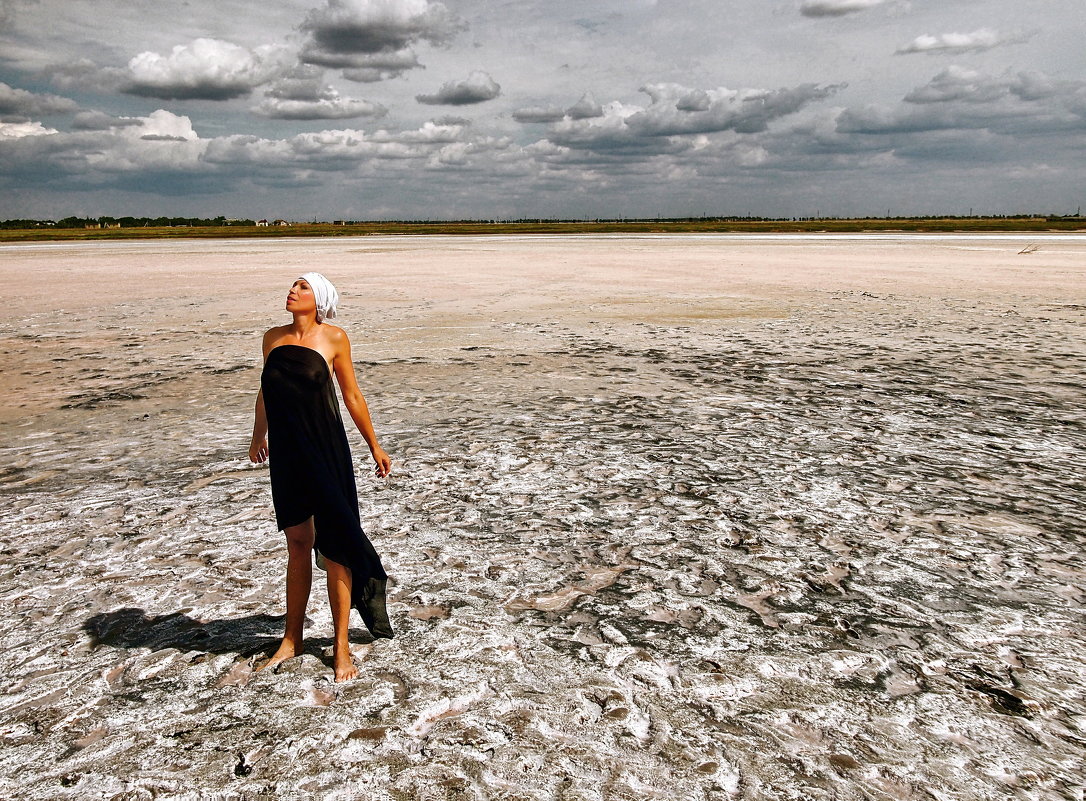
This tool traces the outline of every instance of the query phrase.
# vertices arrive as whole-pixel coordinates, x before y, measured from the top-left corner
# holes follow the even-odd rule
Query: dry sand
[[[270,797],[447,799],[1083,799],[1086,732],[1083,517],[1086,500],[1086,236],[385,238],[0,246],[0,269],[8,311],[0,327],[0,606],[3,610],[0,796],[26,798]],[[291,279],[316,268],[337,282],[362,386],[397,472],[388,481],[373,480],[356,431],[362,519],[393,578],[390,609],[398,638],[372,643],[356,619],[357,682],[331,684],[329,618],[319,581],[310,606],[309,651],[272,674],[251,671],[280,635],[285,548],[274,526],[266,472],[244,460],[259,369],[260,331],[287,319],[281,307]]]

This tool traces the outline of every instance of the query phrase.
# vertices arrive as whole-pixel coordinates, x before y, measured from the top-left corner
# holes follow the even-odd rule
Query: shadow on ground
[[[118,648],[146,647],[155,650],[174,648],[183,651],[198,651],[217,654],[236,653],[246,657],[267,652],[280,641],[285,617],[265,614],[204,621],[196,620],[181,612],[166,615],[150,616],[142,609],[128,607],[91,616],[83,624],[83,629],[91,638],[94,647],[107,646]],[[307,637],[305,643],[307,652],[332,647],[332,637]],[[352,643],[373,641],[369,634],[352,628],[349,635]]]
[[[142,609],[129,607],[93,615],[84,622],[83,629],[90,636],[95,647],[106,645],[119,648],[147,647],[153,649],[174,648],[184,651],[194,650],[217,654],[234,653],[249,655],[261,652],[279,641],[283,626],[283,617],[265,614],[205,621],[196,620],[183,613],[151,616]]]

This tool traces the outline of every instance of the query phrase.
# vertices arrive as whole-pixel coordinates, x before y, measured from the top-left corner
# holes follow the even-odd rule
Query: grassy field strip
[[[624,234],[673,233],[764,233],[951,232],[968,233],[999,232],[1067,232],[1086,231],[1086,221],[1082,218],[1021,218],[828,219],[791,221],[699,220],[685,221],[529,222],[494,223],[490,222],[373,222],[348,225],[317,224],[295,224],[287,226],[189,226],[86,229],[33,228],[0,230],[0,242],[161,239],[287,237],[390,235],[585,234],[618,233]]]

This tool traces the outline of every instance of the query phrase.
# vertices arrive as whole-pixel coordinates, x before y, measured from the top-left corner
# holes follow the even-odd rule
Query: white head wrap
[[[331,282],[321,274],[316,272],[309,272],[300,276],[300,280],[305,280],[310,286],[314,294],[316,305],[316,321],[321,324],[325,319],[334,319],[336,315],[336,307],[339,297],[337,291]]]

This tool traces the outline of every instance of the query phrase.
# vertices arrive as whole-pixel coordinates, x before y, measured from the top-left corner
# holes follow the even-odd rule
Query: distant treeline
[[[561,219],[549,218],[433,220],[299,222],[236,220],[223,218],[140,218],[132,217],[68,218],[59,221],[22,219],[0,222],[0,242],[28,242],[54,240],[75,240],[306,237],[393,235],[632,234],[736,233],[953,232],[1025,232],[1086,231],[1086,218],[1078,215],[1059,216],[1025,214],[1021,215],[978,216],[870,217],[865,218],[718,216],[667,218],[601,218]]]
[[[753,216],[696,216],[676,217],[560,218],[530,217],[513,219],[483,218],[451,220],[427,219],[399,220],[362,220],[309,221],[293,225],[375,226],[388,225],[424,226],[447,225],[633,224],[778,223],[803,223],[845,221],[885,221],[1026,220],[1060,222],[1082,222],[1086,219],[1079,215],[1008,214],[1004,215],[919,215],[900,217],[885,216],[855,217],[775,217]],[[164,217],[103,217],[94,218],[68,217],[58,220],[13,219],[0,221],[0,229],[12,230],[19,229],[154,228],[177,227],[207,228],[224,227],[254,227],[257,223],[251,219]]]
[[[852,216],[848,217],[816,216],[805,217],[801,216],[776,217],[745,215],[719,216],[715,215],[672,217],[587,217],[575,218],[533,217],[501,219],[497,218],[468,218],[453,220],[431,219],[389,220],[361,220],[333,221],[333,225],[444,225],[509,224],[514,225],[537,224],[634,224],[672,223],[687,224],[712,223],[755,223],[896,221],[1005,220],[1070,221],[1086,221],[1086,217],[1077,214],[1059,215],[1022,213],[998,215],[920,215],[898,216]]]
[[[255,221],[248,219],[228,219],[222,216],[214,218],[151,217],[111,217],[106,216],[94,218],[68,217],[58,220],[11,219],[0,222],[0,229],[22,229],[45,228],[72,229],[117,227],[126,228],[149,227],[212,227],[235,226],[255,226]]]

